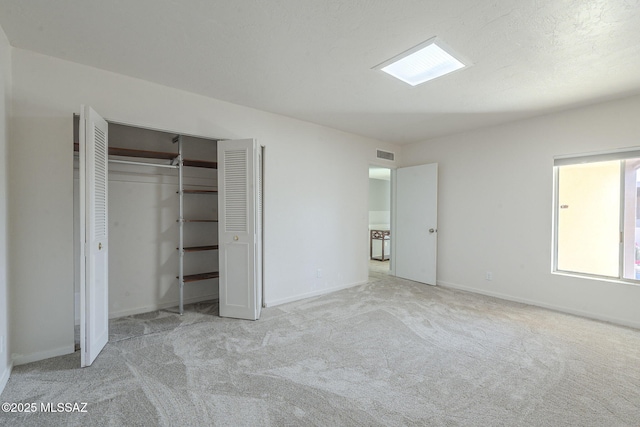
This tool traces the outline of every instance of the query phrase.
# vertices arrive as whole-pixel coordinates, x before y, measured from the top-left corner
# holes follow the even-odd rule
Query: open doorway
[[[368,230],[369,248],[369,273],[370,277],[381,274],[389,274],[392,254],[391,251],[391,241],[392,237],[391,228],[391,169],[379,166],[369,166],[369,226]]]

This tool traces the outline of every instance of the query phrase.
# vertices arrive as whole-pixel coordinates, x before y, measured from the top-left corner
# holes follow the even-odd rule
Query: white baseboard
[[[13,368],[13,363],[10,363],[6,368],[4,372],[3,371],[1,376],[0,374],[0,394],[2,393],[8,381]]]
[[[12,354],[13,365],[16,366],[25,364],[50,358],[69,354],[74,353],[75,349],[75,345],[73,343],[72,345],[44,351],[24,355],[22,354]]]
[[[178,306],[179,302],[178,300],[160,304],[143,306],[109,313],[109,318],[112,319],[121,317],[150,312],[167,308]],[[184,299],[184,305],[220,298],[218,293],[211,294],[202,296],[187,298]]]
[[[612,323],[619,325],[640,329],[640,323],[623,319],[575,309],[559,305],[542,302],[514,296],[497,292],[488,291],[448,282],[438,281],[437,284],[442,287],[456,289],[478,294],[489,296],[501,299],[539,307],[560,312]]]
[[[270,301],[265,301],[265,306],[271,307],[283,304],[300,300],[308,298],[327,294],[341,290],[365,284],[368,282],[363,280],[362,282],[358,282],[334,287],[325,289],[318,290],[294,296],[276,300]]]

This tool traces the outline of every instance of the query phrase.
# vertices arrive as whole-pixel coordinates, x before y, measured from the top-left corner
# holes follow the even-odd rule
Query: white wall
[[[9,136],[9,126],[11,106],[11,48],[4,32],[0,26],[0,392],[2,392],[11,371],[11,366],[9,334],[9,292],[8,285],[9,281],[8,270],[9,265],[8,258],[8,237],[7,233],[8,225],[8,171],[9,163],[7,159],[7,151]]]
[[[640,145],[640,95],[620,100],[442,138],[403,147],[403,159],[412,159],[402,166],[439,162],[438,284],[530,303],[633,326],[640,327],[640,286],[551,274],[552,202],[553,156],[588,152]],[[493,281],[484,280],[486,271],[493,272]]]
[[[370,228],[389,229],[390,225],[390,204],[391,200],[390,181],[386,180],[370,178],[369,183],[369,220]]]
[[[12,159],[10,200],[12,255],[11,281],[20,285],[11,294],[13,351],[17,364],[73,351],[73,198],[72,113],[78,112],[80,103],[89,104],[109,120],[203,136],[230,138],[253,137],[266,146],[265,167],[265,273],[266,303],[270,305],[330,291],[363,282],[367,279],[367,242],[363,237],[368,227],[368,166],[375,161],[376,147],[398,152],[398,147],[288,118],[243,107],[18,49],[13,49],[13,125],[10,153]],[[322,269],[322,278],[317,277],[317,269]]]

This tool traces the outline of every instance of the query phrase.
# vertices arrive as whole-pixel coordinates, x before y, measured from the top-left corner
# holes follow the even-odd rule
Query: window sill
[[[576,273],[561,271],[552,271],[551,274],[555,275],[576,278],[581,279],[585,279],[598,281],[612,283],[628,285],[635,286],[640,286],[640,280],[624,279],[592,275]]]

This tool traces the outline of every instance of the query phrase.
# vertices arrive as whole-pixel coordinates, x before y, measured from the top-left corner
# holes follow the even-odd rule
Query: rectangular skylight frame
[[[384,72],[412,86],[416,86],[437,78],[468,67],[472,65],[470,61],[455,52],[445,43],[437,37],[434,37],[413,47],[372,68]],[[419,66],[431,65],[431,68],[416,68]]]

